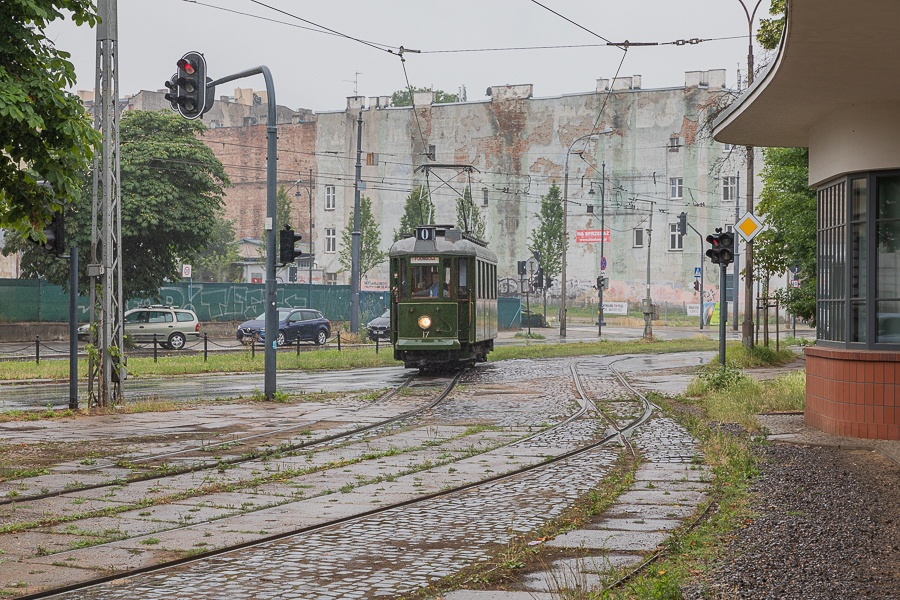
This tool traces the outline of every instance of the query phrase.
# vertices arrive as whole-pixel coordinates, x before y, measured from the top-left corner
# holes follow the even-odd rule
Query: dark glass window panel
[[[900,301],[889,301],[885,302],[878,302],[877,307],[878,311],[877,315],[876,342],[883,343],[887,343],[900,344]]]

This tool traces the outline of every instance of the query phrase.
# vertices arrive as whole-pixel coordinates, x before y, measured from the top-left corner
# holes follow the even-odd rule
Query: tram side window
[[[452,266],[453,260],[447,257],[443,262],[443,270],[444,276],[442,297],[447,298],[452,297]]]
[[[458,292],[460,300],[468,297],[467,270],[468,261],[465,259],[459,259],[458,266]]]
[[[477,297],[480,299],[484,297],[484,288],[483,267],[483,263],[479,261],[477,263],[477,279],[478,277],[477,286]]]

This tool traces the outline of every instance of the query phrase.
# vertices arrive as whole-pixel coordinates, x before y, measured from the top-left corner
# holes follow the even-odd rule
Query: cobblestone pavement
[[[135,577],[83,591],[55,596],[61,598],[372,598],[395,595],[424,586],[485,558],[518,534],[533,530],[557,515],[604,479],[619,450],[604,448],[512,478],[444,497],[207,559],[181,567]],[[377,506],[493,474],[566,451],[608,432],[596,419],[577,420],[543,434],[539,429],[570,414],[577,405],[568,368],[581,359],[496,362],[479,369],[468,383],[472,389],[431,412],[433,432],[481,423],[495,427],[498,422],[518,436],[538,433],[515,444],[443,466],[366,485],[355,485],[350,492],[282,503],[239,520],[221,519],[153,535],[164,549],[203,549],[208,543],[196,544],[205,537],[220,545],[252,539],[252,534],[290,529],[339,516],[350,516]],[[649,468],[644,482],[672,485],[695,481],[693,467],[683,465],[695,456],[690,437],[668,419],[654,419],[637,430],[635,438],[654,465],[674,465],[675,470]],[[700,496],[683,496],[688,490],[678,488],[678,500],[640,495],[623,503],[618,519],[683,517],[694,511],[683,504]],[[97,556],[108,556],[107,564],[130,565],[135,555],[148,550],[147,537],[97,547]],[[599,359],[590,362],[598,371],[586,379],[595,396],[628,405]],[[351,481],[362,473],[352,470],[331,486]],[[48,567],[66,559],[62,556],[49,556],[41,563]],[[418,455],[416,460],[437,460],[439,453]],[[637,556],[639,551],[627,550],[626,556]]]

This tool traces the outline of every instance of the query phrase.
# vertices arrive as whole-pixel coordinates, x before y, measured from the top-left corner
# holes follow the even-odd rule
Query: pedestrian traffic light
[[[547,276],[544,281],[545,285],[545,289],[549,289],[552,285],[553,279],[549,276]]]
[[[721,228],[717,228],[715,234],[711,234],[706,237],[706,241],[713,246],[705,252],[712,263],[726,266],[732,263],[734,258],[734,239],[732,234],[727,232],[723,233]]]
[[[64,218],[62,213],[56,213],[47,227],[43,229],[43,233],[47,240],[46,247],[50,252],[58,256],[65,254],[65,231]]]
[[[178,72],[164,85],[170,90],[165,95],[165,99],[169,101],[173,109],[178,111],[183,117],[190,119],[198,118],[207,110],[206,63],[203,55],[193,51],[185,54],[177,63]]]
[[[301,251],[295,249],[295,244],[303,237],[299,234],[294,232],[289,225],[285,225],[284,229],[279,232],[279,262],[284,265],[293,263],[297,257],[302,255]]]
[[[526,269],[527,267],[527,261],[518,261],[517,268],[518,266],[518,274],[521,275],[526,275],[527,271]]]
[[[693,286],[695,291],[699,291],[700,289],[700,284],[698,280],[695,280]]]
[[[543,273],[541,268],[537,268],[539,269],[535,272],[534,279],[534,284],[533,284],[536,289],[543,289],[544,285],[543,278]]]
[[[686,235],[687,231],[687,216],[686,212],[681,212],[678,217],[677,232],[682,236]]]

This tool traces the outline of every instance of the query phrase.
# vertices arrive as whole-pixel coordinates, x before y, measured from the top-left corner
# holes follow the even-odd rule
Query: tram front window
[[[441,270],[438,265],[420,266],[416,265],[411,267],[412,284],[412,296],[417,297],[430,297],[435,298],[437,297],[450,298],[450,286],[448,282],[441,282],[440,274]]]

